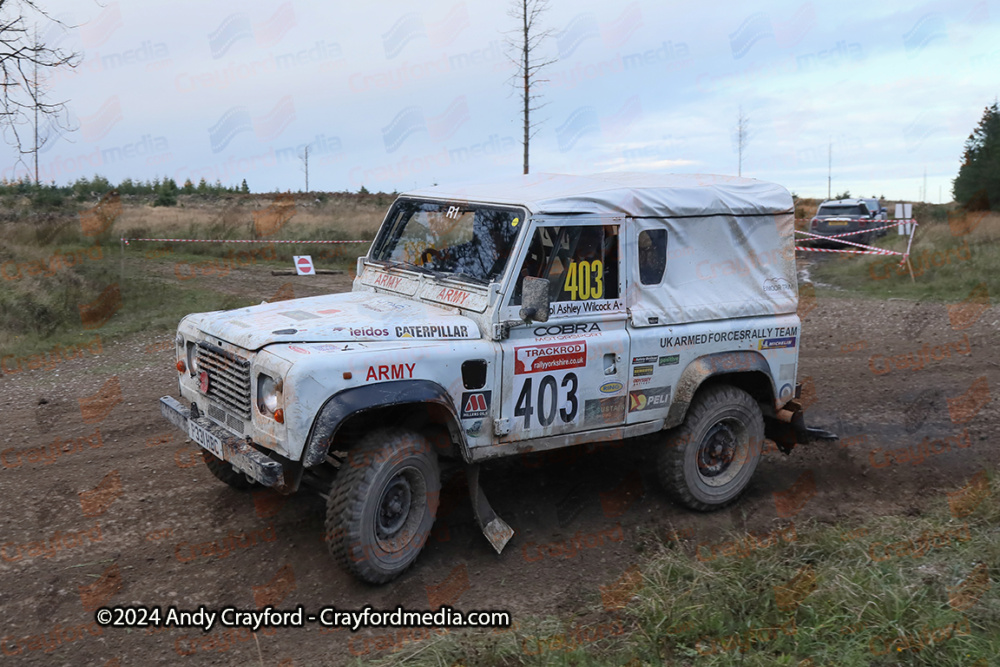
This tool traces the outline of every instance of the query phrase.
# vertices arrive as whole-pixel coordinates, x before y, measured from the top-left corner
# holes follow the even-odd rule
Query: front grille
[[[219,407],[211,403],[208,407],[208,416],[221,424],[225,424],[237,433],[244,434],[245,430],[244,421],[233,415],[229,414]]]
[[[250,361],[208,343],[202,342],[198,344],[197,356],[199,369],[208,372],[209,378],[208,396],[236,415],[247,421],[251,416],[251,382]],[[230,421],[228,414],[226,421],[230,426],[236,427],[235,420]],[[238,428],[242,432],[242,422]]]

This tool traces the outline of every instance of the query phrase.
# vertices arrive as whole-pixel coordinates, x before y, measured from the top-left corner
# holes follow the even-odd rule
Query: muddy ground
[[[733,507],[711,514],[696,514],[672,504],[660,490],[650,465],[656,439],[589,451],[578,449],[492,464],[482,479],[495,508],[518,532],[501,557],[474,528],[461,476],[446,479],[437,528],[414,568],[393,583],[376,588],[358,582],[331,563],[323,538],[324,499],[305,492],[290,498],[237,493],[214,479],[199,459],[197,449],[159,416],[158,398],[176,390],[170,337],[162,334],[96,342],[100,329],[80,338],[92,343],[84,357],[0,377],[3,431],[0,437],[0,608],[3,618],[0,663],[50,665],[227,664],[316,665],[389,655],[417,631],[327,631],[315,626],[257,633],[169,629],[158,632],[95,628],[91,609],[100,604],[256,608],[265,604],[318,610],[321,606],[429,609],[445,602],[465,610],[504,609],[518,618],[552,615],[598,625],[612,619],[603,609],[599,586],[613,584],[628,567],[641,562],[643,545],[674,530],[693,557],[696,543],[719,543],[729,531],[769,532],[795,514],[793,521],[859,521],[876,514],[918,515],[980,470],[1000,464],[995,438],[1000,429],[1000,401],[982,402],[1000,389],[1000,365],[996,351],[1000,309],[949,311],[945,304],[860,300],[846,295],[805,299],[799,378],[812,384],[810,423],[840,433],[842,441],[798,447],[790,456],[767,453],[747,494]],[[228,292],[271,298],[281,290],[301,296],[349,288],[349,277],[273,277],[251,268],[237,270],[214,285]],[[881,358],[918,352],[926,344],[940,349],[921,369],[886,367]],[[898,452],[927,440],[935,454],[907,462]],[[582,549],[548,548],[577,538]]]

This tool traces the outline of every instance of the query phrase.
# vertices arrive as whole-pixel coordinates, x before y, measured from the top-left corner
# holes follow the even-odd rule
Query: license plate
[[[221,439],[211,433],[206,429],[193,421],[189,421],[188,424],[190,438],[220,459],[224,459]]]
[[[847,221],[831,221],[826,224],[829,226],[846,226],[850,223]]]

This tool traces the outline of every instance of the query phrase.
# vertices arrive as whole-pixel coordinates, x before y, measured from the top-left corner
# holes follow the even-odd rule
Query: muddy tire
[[[429,537],[436,515],[440,485],[440,472],[437,457],[428,439],[413,430],[393,428],[377,430],[364,436],[349,453],[348,458],[340,469],[329,495],[326,518],[326,540],[331,554],[342,567],[363,581],[374,584],[385,583],[399,576],[414,562]]]
[[[210,471],[216,478],[233,488],[240,491],[247,491],[262,487],[260,484],[245,474],[237,470],[228,462],[217,457],[209,451],[202,449],[203,460]]]
[[[689,409],[684,423],[671,431],[659,455],[657,470],[662,486],[675,501],[691,509],[706,511],[718,509],[734,501],[746,488],[759,462],[764,435],[763,416],[755,400],[743,390],[726,385],[718,385],[699,391]]]

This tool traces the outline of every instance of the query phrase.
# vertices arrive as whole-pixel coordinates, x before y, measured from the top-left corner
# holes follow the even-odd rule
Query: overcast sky
[[[507,82],[513,70],[504,57],[504,31],[516,27],[503,2],[444,1],[363,3],[139,1],[39,0],[73,29],[39,28],[46,41],[83,53],[83,63],[74,71],[55,72],[47,83],[52,99],[67,99],[76,130],[50,140],[40,158],[41,180],[62,183],[98,173],[113,181],[160,176],[238,184],[245,178],[253,191],[305,189],[301,150],[310,145],[310,190],[406,190],[438,183],[485,179],[522,173],[520,102]],[[554,32],[545,54],[558,61],[549,68],[531,156],[531,172],[584,173],[611,170],[737,174],[735,127],[740,105],[750,121],[742,175],[777,182],[802,196],[826,197],[830,142],[833,191],[917,200],[921,196],[926,171],[926,201],[948,200],[965,139],[1000,91],[1000,0],[945,2],[764,2],[698,3],[553,1],[544,23]],[[3,177],[21,174],[14,151],[3,149]]]

